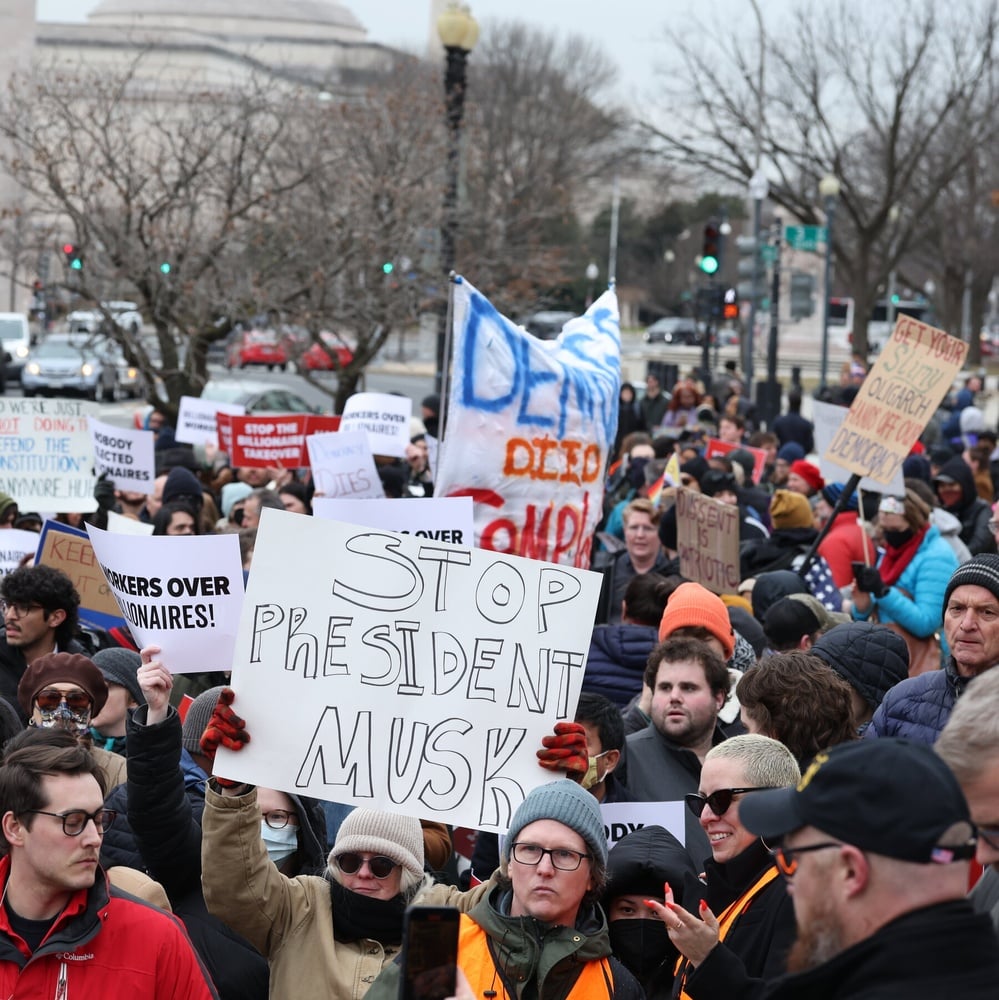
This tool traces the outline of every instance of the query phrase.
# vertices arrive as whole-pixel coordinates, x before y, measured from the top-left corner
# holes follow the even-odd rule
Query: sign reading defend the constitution
[[[599,592],[600,577],[588,571],[269,509],[262,511],[233,665],[234,710],[244,718],[253,739],[238,753],[219,750],[214,770],[226,777],[321,798],[487,830],[505,831],[515,809],[533,787],[553,779],[537,762],[536,752],[557,721],[573,719],[582,682],[590,631]]]
[[[908,316],[900,315],[888,342],[858,391],[845,419],[822,456],[860,476],[866,476],[883,485],[888,485],[948,391],[955,376],[963,366],[968,348],[964,342]]]

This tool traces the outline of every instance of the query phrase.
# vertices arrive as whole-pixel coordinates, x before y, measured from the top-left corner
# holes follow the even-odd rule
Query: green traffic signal
[[[171,264],[168,262],[162,262],[159,267],[160,272],[165,275],[171,273]]]
[[[383,263],[382,268],[383,272],[387,275],[392,273],[394,270],[394,263],[390,261]]]
[[[715,274],[719,268],[719,262],[717,257],[710,255],[705,255],[700,258],[699,265],[700,269],[706,274],[711,275]]]
[[[75,257],[70,264],[70,268],[77,271],[81,271],[83,267],[82,261],[79,257]]]
[[[893,305],[897,305],[900,303],[901,299],[900,295],[894,293],[891,297],[891,301]]]

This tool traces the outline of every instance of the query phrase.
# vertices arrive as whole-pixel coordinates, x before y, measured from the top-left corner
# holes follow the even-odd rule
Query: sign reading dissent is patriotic
[[[589,565],[590,544],[601,510],[606,465],[616,432],[620,378],[620,338],[617,300],[613,291],[606,291],[584,314],[567,323],[555,341],[540,341],[511,322],[469,283],[459,279],[454,288],[454,355],[446,430],[435,475],[435,496],[470,496],[474,499],[476,545],[489,550],[585,568]]]

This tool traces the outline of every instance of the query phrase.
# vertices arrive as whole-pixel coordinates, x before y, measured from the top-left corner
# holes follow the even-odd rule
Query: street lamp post
[[[586,304],[587,309],[591,306],[594,300],[594,285],[599,275],[599,266],[592,260],[587,266],[585,273],[588,284],[588,292]]]
[[[835,210],[841,187],[839,179],[834,174],[826,174],[819,182],[819,193],[823,200],[826,222],[826,249],[824,267],[823,313],[820,377],[820,396],[824,396],[828,384],[829,328],[830,297],[832,276],[833,241]]]
[[[760,265],[760,251],[762,204],[768,193],[768,181],[762,171],[762,150],[764,110],[764,89],[766,46],[765,26],[758,0],[749,0],[757,21],[758,31],[758,62],[756,102],[756,119],[754,129],[754,172],[749,183],[749,194],[753,202],[753,229],[754,251],[751,282],[751,295],[748,322],[748,331],[745,346],[744,372],[747,386],[752,387],[754,375],[754,345],[757,308],[761,282]]]
[[[479,27],[466,4],[450,3],[437,20],[438,34],[446,52],[445,87],[445,104],[448,139],[440,256],[445,292],[439,305],[437,338],[435,388],[438,394],[443,397],[446,384],[450,350],[449,309],[449,280],[455,265],[455,245],[458,226],[457,210],[460,158],[460,135],[463,118],[467,78],[467,57],[478,39]]]

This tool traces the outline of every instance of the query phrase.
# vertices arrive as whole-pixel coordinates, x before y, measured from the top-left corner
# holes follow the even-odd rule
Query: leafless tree
[[[679,38],[673,41],[680,64],[668,122],[646,123],[671,158],[743,188],[754,171],[758,143],[773,200],[807,225],[824,222],[817,190],[819,178],[832,172],[841,182],[834,238],[837,273],[855,299],[857,320],[854,333],[856,349],[867,351],[866,322],[886,278],[910,250],[928,215],[960,173],[972,152],[996,133],[996,41],[999,16],[996,0],[972,0],[945,8],[927,1],[907,6],[903,16],[892,6],[844,0],[826,9],[800,8],[788,28],[766,38],[766,90],[760,95],[755,48],[742,49],[734,32],[715,32],[710,50]]]

